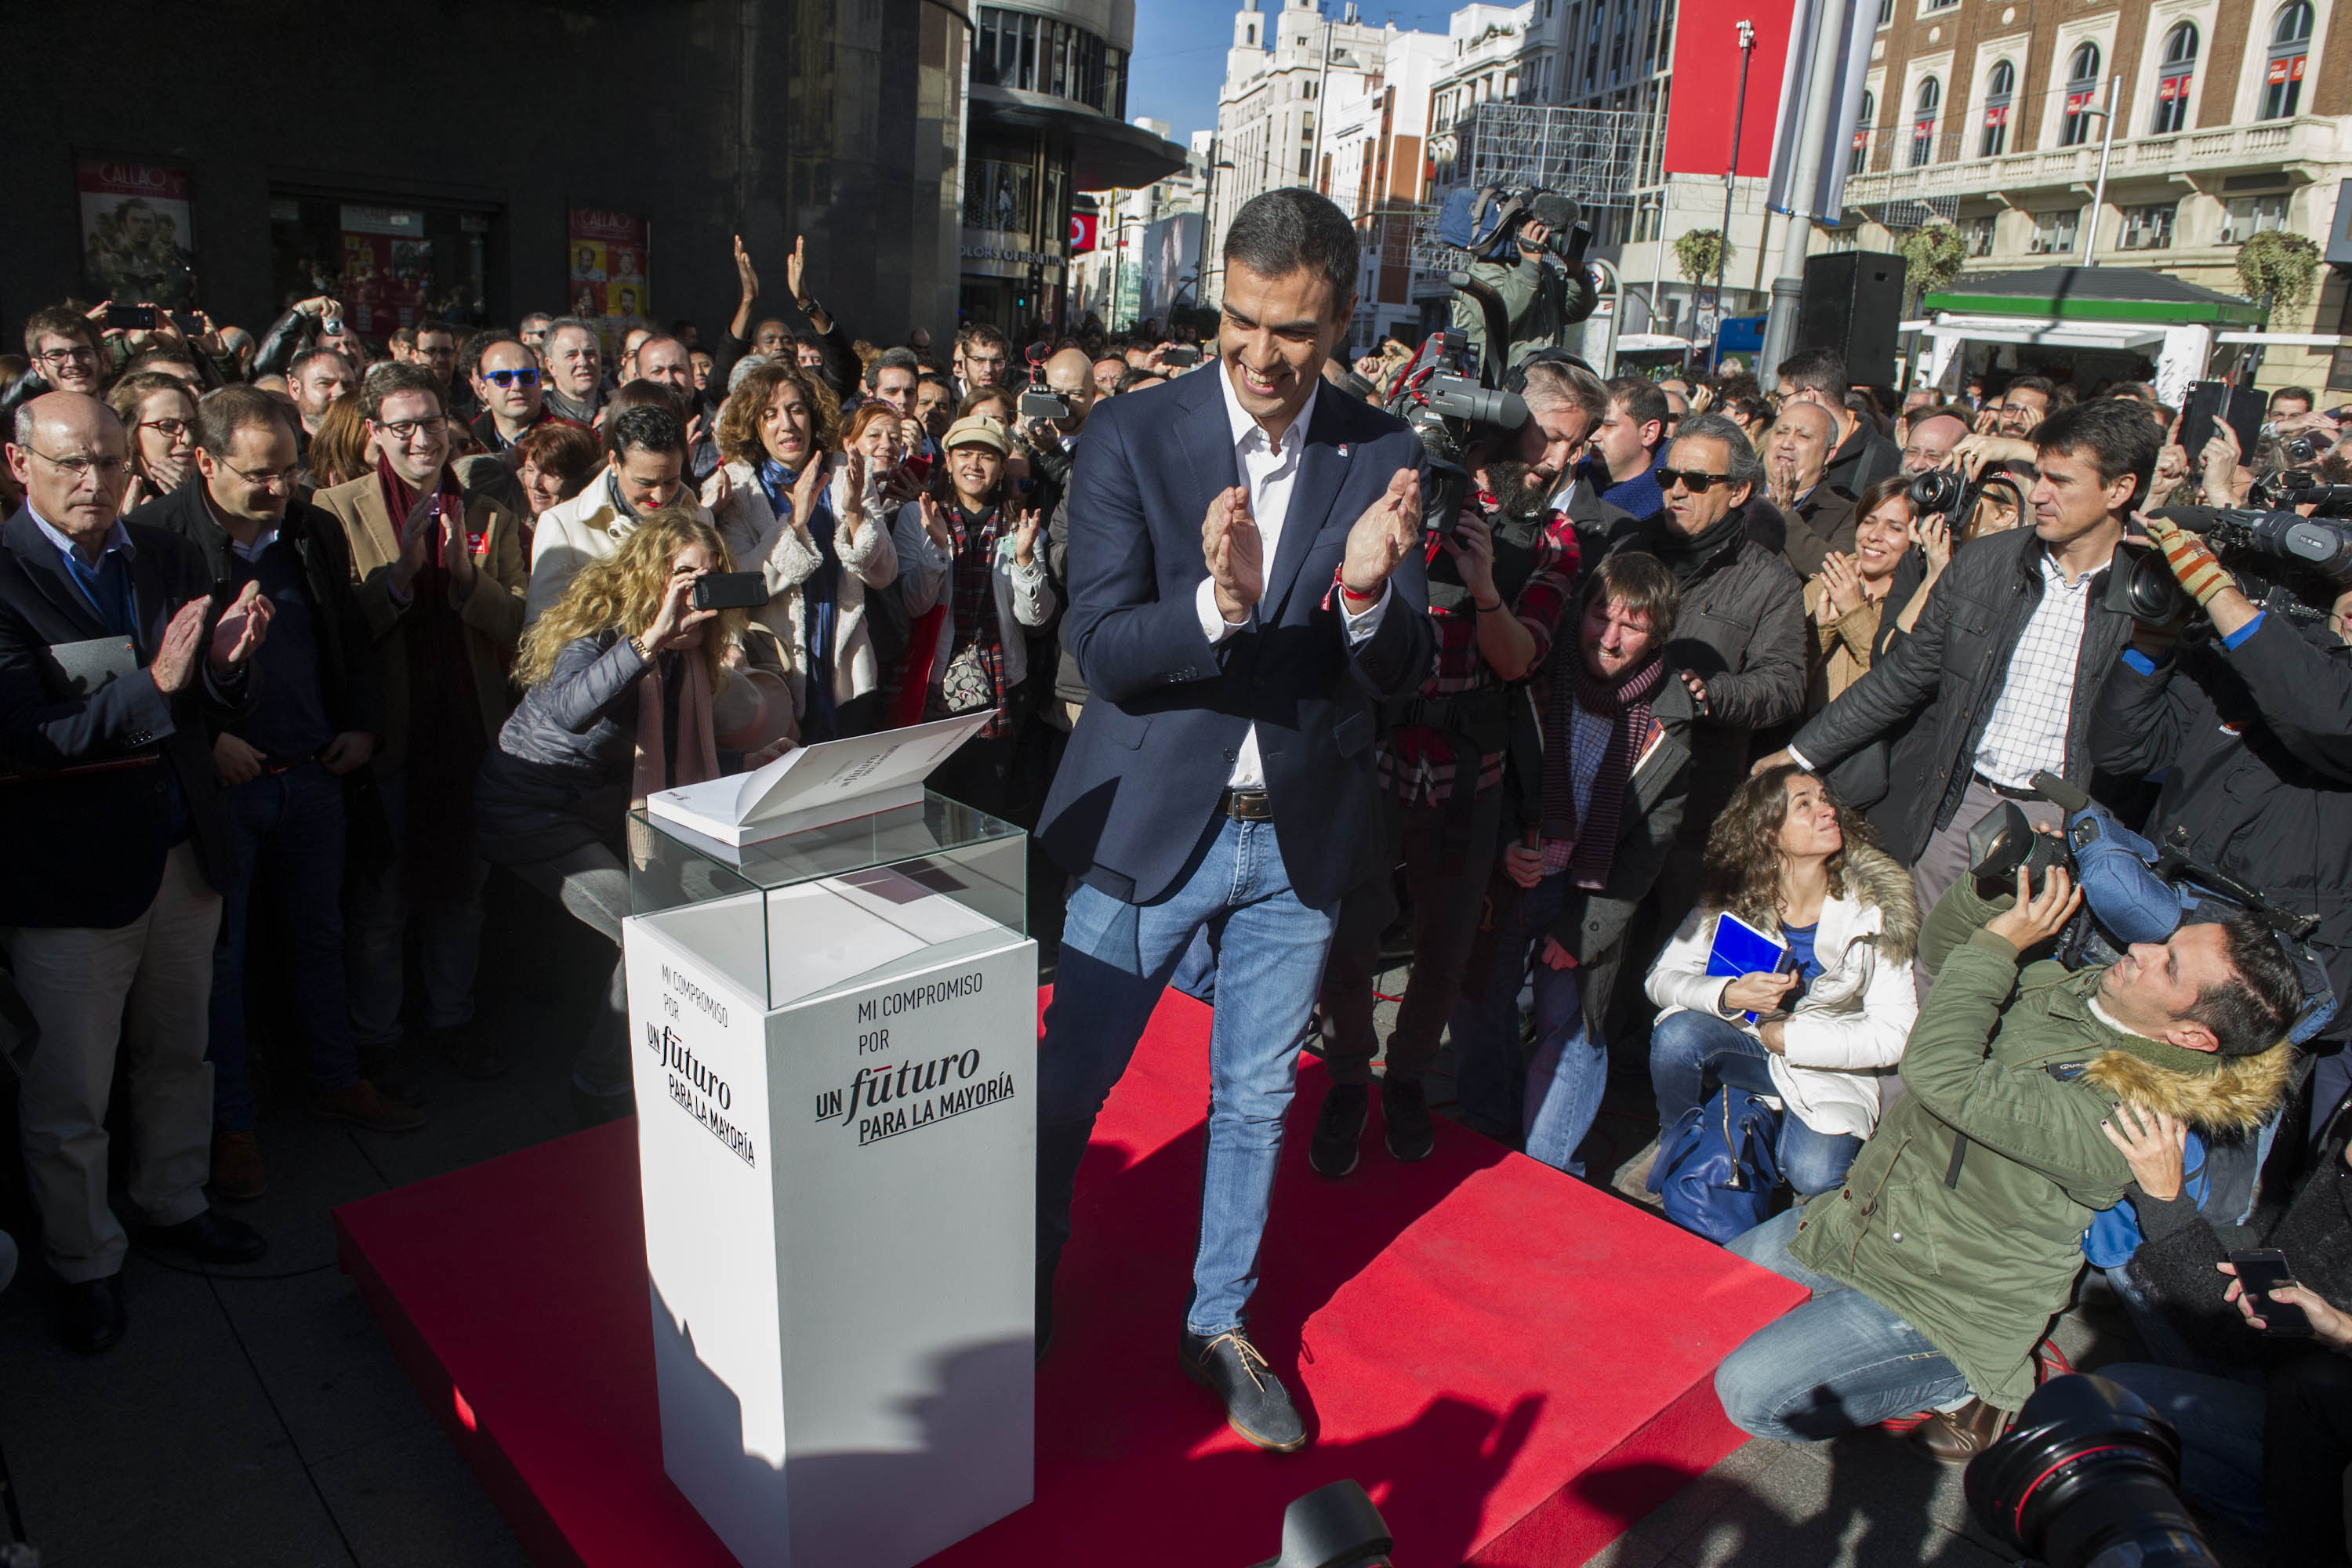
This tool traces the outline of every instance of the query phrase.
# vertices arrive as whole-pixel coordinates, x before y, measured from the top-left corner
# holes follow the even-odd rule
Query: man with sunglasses
[[[470,422],[470,430],[488,453],[506,453],[534,426],[551,416],[544,398],[544,378],[536,355],[518,338],[501,332],[487,336],[476,346],[476,365],[470,380],[483,411]]]
[[[49,393],[17,411],[5,457],[26,502],[0,529],[0,946],[41,1032],[18,1097],[22,1150],[70,1348],[94,1353],[119,1342],[128,1324],[121,1273],[129,1241],[109,1204],[109,1090],[123,1047],[129,1089],[118,1108],[135,1147],[125,1195],[145,1223],[147,1241],[213,1263],[250,1263],[267,1249],[255,1230],[211,1212],[203,1190],[214,1110],[205,1047],[215,943],[232,855],[207,731],[243,719],[258,693],[250,665],[266,639],[271,606],[252,588],[215,612],[202,554],[173,534],[116,515],[130,474],[122,424],[100,402],[76,393]]]
[[[1668,934],[1690,908],[1709,828],[1744,775],[1752,734],[1797,717],[1801,709],[1808,666],[1801,580],[1785,557],[1756,535],[1777,536],[1780,521],[1763,491],[1764,464],[1738,426],[1723,415],[1704,413],[1685,416],[1656,472],[1664,507],[1622,536],[1612,552],[1638,551],[1657,556],[1674,574],[1682,599],[1665,656],[1690,690],[1698,710],[1692,734],[1692,772],[1683,828],[1655,887],[1659,920]]]
[[[516,514],[488,493],[467,494],[448,465],[453,442],[438,384],[425,366],[391,363],[371,373],[361,392],[375,470],[313,497],[340,521],[351,548],[358,600],[373,637],[383,716],[372,768],[384,830],[353,847],[346,966],[353,1029],[370,1076],[391,1094],[413,1095],[396,1073],[404,1037],[404,934],[415,912],[425,1000],[421,1019],[434,1047],[469,1078],[497,1077],[506,1065],[471,1032],[486,866],[475,853],[470,825],[473,776],[509,712],[508,669],[521,630],[527,550]]]
[[[244,992],[248,910],[257,896],[274,910],[287,995],[302,1042],[314,1115],[375,1131],[399,1133],[423,1125],[420,1112],[386,1098],[361,1076],[348,1011],[341,899],[346,837],[344,777],[369,763],[381,727],[372,638],[353,592],[348,543],[335,518],[296,496],[300,467],[291,422],[279,400],[249,386],[226,386],[200,405],[194,482],[135,510],[127,521],[166,529],[201,550],[215,585],[237,593],[252,583],[273,605],[272,635],[258,656],[259,694],[252,712],[220,729],[213,742],[233,849],[214,965],[209,1019],[215,1116],[212,1168],[215,1196],[237,1202],[260,1197],[267,1183],[256,1136],[257,1103],[247,1073]]]

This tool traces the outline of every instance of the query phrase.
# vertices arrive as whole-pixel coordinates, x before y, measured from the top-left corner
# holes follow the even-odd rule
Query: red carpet
[[[1441,1120],[1435,1155],[1412,1167],[1386,1156],[1375,1115],[1360,1170],[1344,1183],[1324,1183],[1306,1167],[1306,1141],[1325,1079],[1318,1063],[1304,1063],[1253,1316],[1260,1342],[1307,1409],[1317,1444],[1296,1457],[1261,1456],[1229,1433],[1207,1394],[1180,1375],[1173,1359],[1195,1226],[1206,1074],[1207,1010],[1171,991],[1103,1117],[1079,1186],[1076,1237],[1062,1266],[1057,1340],[1040,1374],[1036,1502],[931,1561],[946,1568],[1118,1563],[1129,1568],[1234,1568],[1274,1555],[1286,1501],[1341,1476],[1363,1482],[1397,1535],[1400,1568],[1468,1563],[1552,1568],[1579,1563],[1739,1442],[1712,1395],[1712,1370],[1748,1333],[1799,1300],[1798,1289],[1626,1205]],[[342,1260],[421,1388],[527,1548],[541,1564],[722,1566],[733,1561],[662,1473],[633,1130],[625,1121],[337,1210]]]

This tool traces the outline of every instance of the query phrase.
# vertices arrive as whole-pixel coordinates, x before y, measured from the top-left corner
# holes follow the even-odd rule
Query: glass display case
[[[995,950],[1026,936],[1026,833],[1011,823],[929,792],[919,803],[733,849],[637,811],[630,816],[629,837],[633,913],[772,1011],[854,985],[873,984],[910,964],[929,965]]]

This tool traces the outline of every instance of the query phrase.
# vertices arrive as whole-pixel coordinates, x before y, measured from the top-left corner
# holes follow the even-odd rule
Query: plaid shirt
[[[1531,668],[1541,668],[1549,657],[1558,623],[1571,600],[1581,555],[1572,523],[1564,512],[1552,511],[1538,542],[1534,567],[1513,603],[1513,614],[1535,640]],[[1425,726],[1407,724],[1384,737],[1379,753],[1381,786],[1395,790],[1408,805],[1441,805],[1451,794],[1457,763],[1451,746],[1441,733]],[[1475,607],[1466,604],[1457,610],[1433,609],[1428,613],[1437,639],[1431,674],[1418,690],[1423,698],[1457,697],[1497,685],[1496,676],[1478,649]],[[1482,795],[1501,783],[1507,752],[1497,751],[1480,755],[1475,793]],[[1489,497],[1477,498],[1482,514],[1491,524],[1497,511]],[[1441,547],[1433,541],[1428,548],[1432,560]]]

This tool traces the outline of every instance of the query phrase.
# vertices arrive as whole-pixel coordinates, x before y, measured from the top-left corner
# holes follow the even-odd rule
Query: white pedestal
[[[883,868],[712,899],[629,919],[625,938],[665,1470],[746,1568],[908,1568],[1030,1501],[1033,1489],[1036,955],[1034,942]]]

